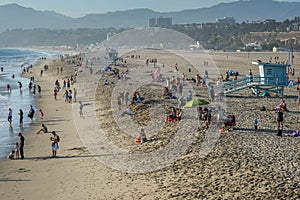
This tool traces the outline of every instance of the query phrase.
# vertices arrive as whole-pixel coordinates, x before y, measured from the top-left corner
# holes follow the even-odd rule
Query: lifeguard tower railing
[[[288,85],[288,78],[282,78],[271,77],[273,78],[267,77],[262,77],[258,75],[251,75],[253,76],[248,76],[231,81],[226,82],[222,82],[220,85],[216,86],[215,87],[216,90],[220,90],[224,92],[224,94],[229,94],[242,90],[247,89],[251,89],[257,92],[255,93],[259,95],[259,92],[270,92],[283,96],[284,92],[284,87]]]

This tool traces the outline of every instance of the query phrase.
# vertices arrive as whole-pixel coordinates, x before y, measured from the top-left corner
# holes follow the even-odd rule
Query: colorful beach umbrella
[[[208,105],[209,103],[210,102],[200,99],[194,99],[190,101],[185,104],[184,108],[190,108],[196,106],[204,105]]]
[[[262,92],[264,93],[260,94],[260,96],[265,97],[272,97],[277,96],[273,93],[269,92]]]
[[[269,92],[264,92],[260,94],[260,96],[265,97],[270,97],[271,96]]]

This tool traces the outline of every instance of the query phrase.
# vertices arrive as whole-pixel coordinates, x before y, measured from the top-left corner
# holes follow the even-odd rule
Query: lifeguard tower
[[[283,95],[284,95],[284,87],[288,86],[288,83],[289,79],[287,75],[287,71],[289,66],[288,64],[268,63],[260,62],[252,62],[252,64],[257,65],[259,68],[259,76],[253,76],[253,81],[254,87],[258,90],[268,91]]]
[[[107,49],[106,58],[105,56],[106,60],[106,64],[107,66],[111,64],[116,65],[116,63],[118,59],[118,52],[114,49]]]
[[[251,63],[259,67],[259,75],[249,75],[243,78],[238,79],[233,81],[223,82],[219,87],[215,88],[224,92],[224,94],[228,94],[236,92],[240,90],[246,89],[250,88],[257,96],[261,92],[271,92],[283,96],[284,94],[284,87],[288,86],[289,78],[287,74],[287,68],[291,66],[288,64],[269,63],[259,62],[253,62]]]

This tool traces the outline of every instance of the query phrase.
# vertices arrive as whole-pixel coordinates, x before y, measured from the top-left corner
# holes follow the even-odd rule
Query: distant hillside
[[[107,28],[97,29],[89,29],[83,28],[77,29],[57,30],[53,30],[42,28],[38,28],[34,29],[23,30],[17,29],[6,31],[0,33],[0,48],[5,47],[19,47],[42,46],[70,46],[74,47],[78,45],[81,46],[86,46],[97,42],[101,42],[105,40],[107,36],[107,33],[118,33],[124,31],[124,29]]]
[[[9,5],[0,6],[0,30],[1,32],[8,29],[15,29],[17,28],[28,29],[40,27],[55,28],[63,28],[68,20],[72,20],[72,18],[67,17],[63,15],[53,12],[45,11],[37,11],[31,8],[28,8],[22,7],[17,4],[7,4]]]
[[[0,33],[8,29],[23,29],[42,28],[59,29],[94,28],[117,27],[140,27],[147,26],[148,19],[152,17],[173,17],[173,24],[197,23],[214,22],[218,18],[222,18],[226,16],[231,16],[235,18],[237,22],[262,20],[269,19],[274,19],[277,21],[282,21],[286,19],[290,19],[300,15],[300,2],[279,2],[272,0],[250,0],[248,1],[243,0],[229,3],[222,3],[212,7],[178,11],[179,12],[169,12],[161,13],[153,11],[149,9],[136,9],[124,11],[109,12],[104,14],[91,14],[78,18],[71,18],[52,11],[38,11],[31,8],[26,8],[16,4],[11,4],[0,6]]]

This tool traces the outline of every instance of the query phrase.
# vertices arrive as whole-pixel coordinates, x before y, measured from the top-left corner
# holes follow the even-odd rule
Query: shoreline
[[[20,128],[16,123],[14,128],[8,131],[14,134],[9,137],[12,137],[20,131],[25,132],[30,132],[32,128],[29,121],[28,123],[27,112],[31,103],[35,108],[39,108],[36,102],[40,99],[38,94],[34,95],[32,93],[28,96],[27,92],[28,88],[27,84],[28,84],[31,76],[32,76],[31,72],[29,73],[22,73],[22,70],[18,69],[18,66],[15,66],[16,70],[15,74],[13,70],[12,74],[17,75],[11,80],[15,91],[12,95],[18,94],[18,87],[15,82],[20,80],[23,84],[22,90],[23,96],[25,91],[26,98],[29,101],[27,107],[23,107],[23,105],[26,105],[25,101],[22,98],[24,97],[16,95],[15,99],[16,97],[20,101],[18,106],[14,105],[9,105],[18,108],[23,109],[24,115],[24,122],[25,122],[24,126]],[[29,62],[22,62],[24,63],[31,64],[35,67],[39,67],[43,65],[43,63],[47,62],[51,62],[63,53],[63,49],[57,49],[59,48],[54,49],[40,48],[15,47],[14,47],[9,47],[0,49],[8,49],[12,50],[30,52],[35,54],[31,57],[36,57]],[[1,161],[5,161],[8,154],[11,150],[6,150],[3,154],[0,159]],[[7,149],[13,148],[14,144],[13,142],[13,138],[7,138],[8,143],[9,147]],[[18,115],[14,115],[13,123],[19,121]],[[14,112],[17,114],[19,110],[17,108]],[[38,112],[34,115],[38,116],[39,114]],[[36,77],[38,77],[39,74],[37,72]],[[75,54],[74,50],[71,54]],[[42,59],[47,57],[47,60]],[[4,89],[6,89],[6,85],[5,87]],[[28,55],[31,56],[31,54]],[[15,139],[18,140],[18,138]]]

